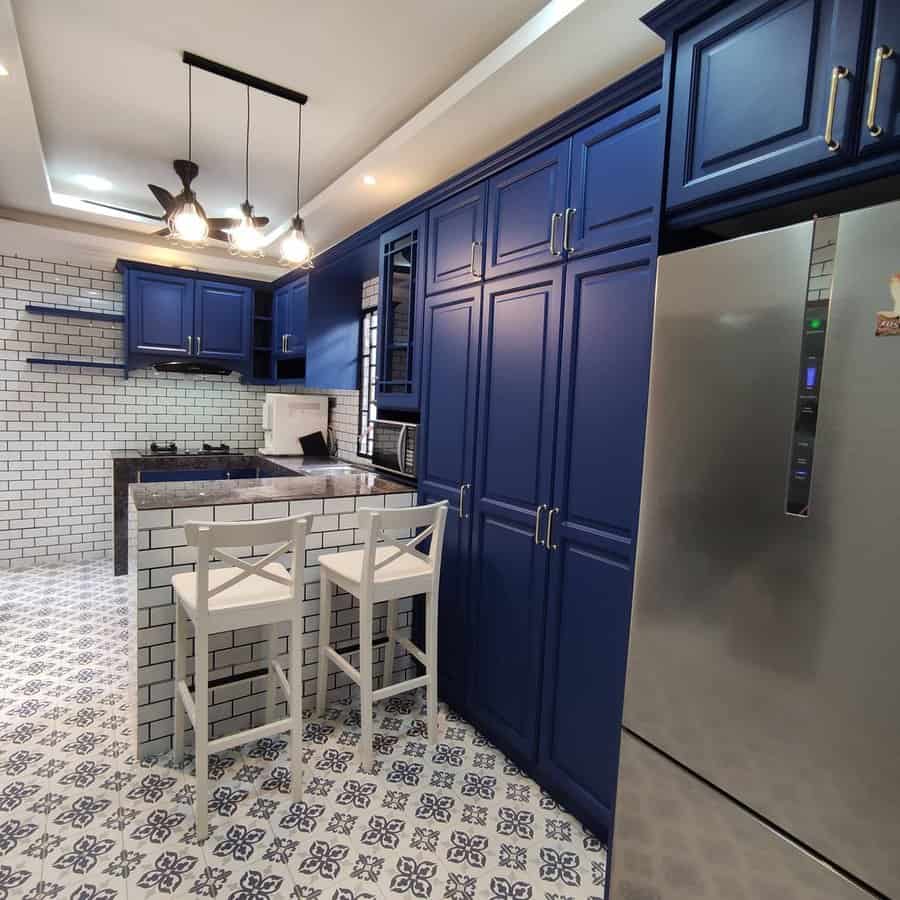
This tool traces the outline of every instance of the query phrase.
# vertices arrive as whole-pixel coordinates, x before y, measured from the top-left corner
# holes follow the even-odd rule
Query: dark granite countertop
[[[133,483],[129,487],[129,493],[138,509],[151,509],[358,496],[400,493],[414,491],[415,487],[386,476],[337,460],[305,460],[301,457],[265,457],[280,466],[298,472],[296,477],[289,476],[255,479],[178,482]]]

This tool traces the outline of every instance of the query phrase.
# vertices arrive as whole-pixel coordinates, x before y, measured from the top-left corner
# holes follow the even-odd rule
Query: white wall
[[[172,440],[187,448],[205,441],[228,443],[233,450],[252,450],[262,445],[261,406],[266,387],[241,385],[237,373],[227,377],[162,374],[150,369],[137,370],[124,379],[122,371],[27,364],[25,358],[32,356],[121,361],[123,352],[121,324],[27,314],[26,303],[121,312],[122,304],[121,278],[113,271],[118,247],[95,239],[89,246],[55,239],[50,230],[24,226],[12,233],[10,223],[2,223],[0,253],[0,567],[110,556],[112,551],[112,457],[127,450],[142,450],[150,440]],[[337,435],[341,455],[352,458],[356,449],[358,392],[333,390],[330,395],[330,423]],[[46,232],[41,256],[33,255],[36,240]]]

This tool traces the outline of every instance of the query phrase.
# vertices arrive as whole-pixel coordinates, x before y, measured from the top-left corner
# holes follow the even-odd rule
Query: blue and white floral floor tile
[[[289,746],[284,737],[266,739],[216,755],[210,762],[210,836],[202,846],[195,840],[192,761],[176,767],[170,756],[141,764],[131,757],[128,727],[127,579],[113,577],[110,563],[96,562],[0,573],[0,900],[139,900],[162,897],[213,897],[231,900],[586,900],[602,898],[606,866],[606,848],[467,723],[450,713],[438,744],[427,742],[423,698],[418,692],[393,697],[376,707],[376,769],[366,774],[358,766],[359,711],[348,704],[305,720],[305,777],[302,801],[291,794]]]

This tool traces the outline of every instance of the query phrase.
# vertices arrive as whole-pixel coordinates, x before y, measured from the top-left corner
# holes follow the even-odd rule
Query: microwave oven
[[[416,478],[416,447],[417,425],[405,422],[377,419],[373,423],[373,439],[372,462],[374,467],[410,478]]]

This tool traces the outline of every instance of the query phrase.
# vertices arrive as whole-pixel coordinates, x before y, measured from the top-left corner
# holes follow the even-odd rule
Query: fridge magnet
[[[892,274],[890,281],[890,291],[893,299],[894,307],[893,311],[882,311],[877,314],[876,336],[900,336],[900,272]]]

